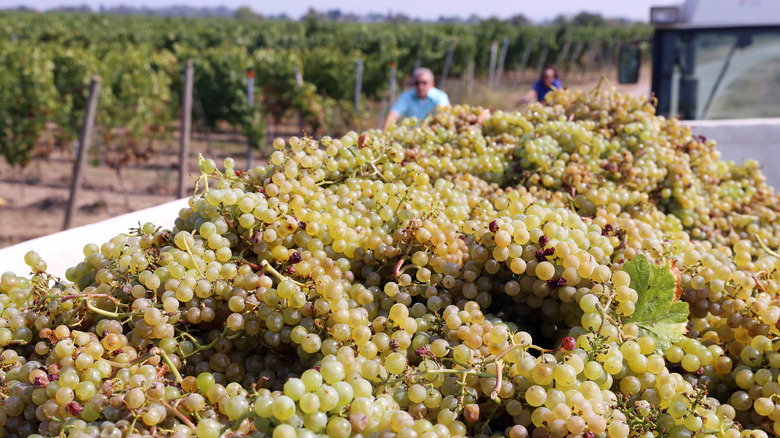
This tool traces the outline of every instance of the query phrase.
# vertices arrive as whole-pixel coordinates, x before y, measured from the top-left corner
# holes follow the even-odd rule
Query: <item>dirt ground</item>
[[[45,160],[36,160],[23,170],[8,167],[5,163],[0,164],[0,240],[0,248],[62,230],[69,201],[71,178],[75,156],[59,152]],[[149,168],[131,167],[122,169],[122,180],[119,179],[115,171],[106,167],[86,166],[82,188],[76,202],[77,209],[72,221],[73,227],[92,223],[125,213],[149,207],[173,200],[177,189],[178,173],[174,166]],[[124,183],[126,192],[121,188]]]
[[[72,151],[59,151],[47,158],[33,161],[26,169],[11,168],[4,160],[0,159],[0,249],[27,240],[61,231],[68,206],[75,156]],[[82,189],[77,204],[77,212],[72,221],[72,226],[86,225],[126,213],[158,205],[177,198],[179,141],[175,136],[159,145],[161,152],[149,163],[125,166],[121,168],[121,178],[115,170],[99,163],[92,162],[85,170]],[[240,136],[228,135],[217,136],[211,135],[217,159],[234,156],[238,168],[245,168],[246,148]],[[500,95],[503,102],[516,102],[525,90],[519,88],[506,93],[495,91],[484,96],[487,101],[481,104],[496,108],[496,96]],[[197,171],[197,153],[207,153],[207,143],[202,138],[193,140],[191,159],[189,165],[190,173]],[[644,80],[638,84],[616,87],[621,91],[641,94],[649,92],[649,75],[643,74]],[[593,89],[598,79],[591,77],[572,78],[565,86]],[[188,187],[193,187],[194,179]],[[262,158],[255,154],[256,160]]]

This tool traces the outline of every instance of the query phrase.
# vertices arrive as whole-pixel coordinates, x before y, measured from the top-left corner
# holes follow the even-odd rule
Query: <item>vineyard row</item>
[[[223,122],[240,128],[254,142],[264,138],[266,121],[277,124],[296,112],[309,133],[341,123],[348,127],[360,115],[359,100],[387,100],[392,69],[398,69],[397,80],[402,83],[416,65],[431,67],[443,79],[468,75],[487,76],[495,85],[502,71],[537,70],[545,63],[589,70],[611,64],[619,44],[648,37],[651,29],[643,25],[606,28],[577,27],[565,24],[550,26],[514,26],[502,21],[487,21],[480,24],[380,24],[340,23],[310,20],[300,22],[157,18],[98,15],[70,15],[0,12],[0,154],[12,165],[25,166],[34,155],[47,153],[40,140],[45,137],[49,148],[69,143],[78,137],[90,78],[98,74],[103,82],[98,119],[100,137],[107,144],[117,144],[136,160],[148,152],[148,138],[170,133],[180,110],[183,64],[188,60],[194,61],[196,99],[204,118],[212,128]],[[248,105],[246,69],[255,71],[257,106]],[[360,93],[355,97],[357,67],[360,65]]]

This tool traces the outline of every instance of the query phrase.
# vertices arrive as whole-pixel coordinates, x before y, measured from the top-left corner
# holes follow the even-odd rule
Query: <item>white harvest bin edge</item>
[[[84,246],[90,243],[101,245],[117,235],[126,232],[131,228],[135,228],[148,222],[167,229],[172,228],[180,210],[188,206],[188,198],[183,198],[171,202],[125,214],[92,224],[82,226],[33,239],[8,247],[0,249],[0,274],[10,271],[18,275],[30,276],[31,270],[24,262],[24,255],[31,250],[36,251],[47,264],[47,272],[52,275],[64,278],[66,270],[82,261],[84,257],[83,250]]]

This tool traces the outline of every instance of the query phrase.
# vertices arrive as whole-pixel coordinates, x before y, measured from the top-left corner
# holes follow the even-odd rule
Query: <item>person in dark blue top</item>
[[[532,87],[523,97],[520,102],[522,103],[526,103],[530,101],[534,98],[540,102],[544,101],[546,94],[554,89],[558,89],[562,88],[562,84],[558,76],[557,70],[552,66],[545,66],[542,71],[539,80],[536,81]]]

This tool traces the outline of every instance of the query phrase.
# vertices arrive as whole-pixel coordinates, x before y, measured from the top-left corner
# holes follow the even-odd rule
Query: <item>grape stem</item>
[[[190,353],[184,356],[185,358],[193,355],[201,351],[206,350],[212,348],[221,340],[225,338],[229,329],[226,327],[219,336],[218,336],[209,344],[204,346],[199,344],[195,339],[190,336],[196,346],[196,348]]]
[[[155,354],[153,348],[146,352],[146,353],[131,360],[125,363],[121,363],[112,361],[107,361],[112,367],[117,368],[124,368],[132,366],[145,361],[150,358]]]
[[[496,376],[488,373],[484,373],[471,369],[466,369],[462,370],[456,369],[441,369],[437,370],[433,370],[421,371],[414,374],[414,376],[420,377],[426,374],[473,374],[479,377],[491,378],[495,378]]]
[[[229,437],[236,436],[235,430],[231,430],[231,425],[227,424],[220,432],[220,437],[228,438]],[[233,420],[233,424],[240,425],[245,419],[253,417],[257,417],[258,415],[251,411],[244,414],[240,417],[235,420]]]
[[[164,360],[175,377],[175,383],[181,383],[183,380],[179,372],[173,364],[171,360],[167,354],[162,348],[156,347],[151,350],[156,350],[157,353],[161,355]]]
[[[64,419],[59,419],[55,417],[52,419],[60,423],[60,432],[59,436],[60,438],[64,438],[65,434],[65,423]]]
[[[496,403],[485,421],[484,426],[487,430],[487,432],[491,432],[489,425],[492,420],[497,412],[499,405],[500,404]]]
[[[503,356],[516,349],[531,348],[535,349],[543,353],[551,353],[556,350],[545,349],[534,345],[528,345],[516,344],[508,347],[499,353],[494,357],[492,362],[495,363],[496,369],[496,384],[490,394],[490,398],[494,400],[498,397],[502,383],[503,367],[503,362],[502,360]]]
[[[265,260],[261,260],[258,266],[259,268],[264,270],[270,273],[276,277],[280,281],[286,281],[284,280],[290,281],[300,287],[305,287],[305,284],[291,279],[291,278],[286,277],[279,272],[271,266],[269,262]]]
[[[244,331],[242,330],[239,331],[233,334],[225,336],[226,340],[227,339],[233,340],[243,335]]]
[[[138,416],[135,411],[131,411],[131,412],[133,415],[133,422],[132,422],[129,430],[131,431],[135,430],[135,425],[138,419]]]
[[[186,332],[182,332],[182,334],[190,338],[196,347],[192,352],[183,356],[186,358],[191,356],[201,351],[207,350],[213,348],[220,341],[224,339],[234,339],[242,335],[245,332],[242,330],[228,336],[230,329],[226,327],[219,336],[218,336],[212,341],[207,345],[200,345],[198,341],[193,337]]]
[[[174,405],[170,405],[169,403],[164,400],[157,400],[160,402],[175,415],[185,423],[192,431],[196,431],[196,427],[193,422],[180,412],[177,408],[178,402]]]
[[[757,275],[752,275],[752,277],[754,280],[756,284],[756,285],[762,292],[767,293],[767,291],[761,282],[758,278]],[[757,273],[760,274],[761,272]]]
[[[408,269],[421,269],[421,267],[415,264],[408,264],[404,266],[403,265],[400,269],[399,268],[396,277],[401,275],[402,274]]]
[[[193,336],[186,332],[182,331],[181,334],[181,336],[185,336],[189,338],[193,343],[199,345],[199,343]]]
[[[233,260],[238,261],[244,264],[245,264],[255,270],[260,270],[262,269],[260,265],[251,262],[242,256],[234,256],[230,258]],[[246,248],[241,254],[243,255],[244,251],[246,251]]]
[[[201,277],[205,277],[198,264],[195,257],[190,248],[186,238],[183,238],[182,241],[186,251],[195,265],[196,270]]]
[[[95,313],[111,318],[119,319],[120,317],[128,315],[122,312],[122,314],[101,309],[95,306],[91,303],[89,299],[84,301],[86,306],[91,312]]]
[[[780,258],[780,253],[779,253],[768,248],[764,241],[757,235],[759,234],[754,234],[754,236],[757,241],[761,247],[765,251],[769,254],[775,257]]]
[[[692,413],[696,411],[696,407],[701,403],[702,399],[706,394],[706,390],[703,390],[703,387],[700,387],[695,393],[695,398],[691,402],[691,408],[689,408],[688,413]]]
[[[201,173],[197,180],[195,184],[195,190],[193,196],[197,194],[200,181],[203,180],[204,182],[204,192],[208,191],[208,174],[201,172]],[[198,157],[198,168],[202,168],[203,163],[206,161],[204,157],[199,152]]]
[[[375,172],[375,175],[387,182],[388,180],[380,171],[373,162],[369,162],[368,164],[372,167]]]
[[[118,305],[125,305],[114,297],[107,294],[92,294],[84,293],[82,294],[73,294],[62,297],[61,301],[64,301],[75,298],[106,298]]]
[[[479,377],[489,378],[493,378],[497,376],[487,373],[479,372],[473,369],[440,369],[438,370],[434,370],[422,371],[412,374],[411,378],[412,377],[421,377],[427,374],[463,374],[461,375],[473,374]],[[388,385],[398,383],[404,381],[406,377],[400,377],[390,380],[382,381],[383,385]]]
[[[605,309],[608,309],[610,306],[614,295],[610,294],[610,295],[605,306],[601,307],[599,302],[598,304],[597,302],[597,307],[600,312],[602,315],[602,320],[598,330],[600,333],[605,323],[608,316]],[[617,328],[617,324],[615,324],[616,326]]]
[[[499,356],[503,355],[508,349],[507,349],[496,357],[495,361],[496,373],[496,382],[494,387],[490,394],[490,399],[495,400],[498,396],[502,385],[503,367],[503,361]]]
[[[406,258],[406,256],[402,256],[397,263],[393,271],[393,275],[396,279],[401,273],[401,268]]]
[[[468,393],[466,389],[467,385],[467,381],[466,380],[467,376],[466,372],[461,375],[461,379],[460,384],[461,386],[459,394],[459,403],[462,405],[464,397],[468,394],[466,393]]]
[[[490,361],[485,363],[492,363],[500,359],[505,355],[510,352],[517,349],[533,349],[538,351],[542,353],[553,353],[557,350],[551,349],[546,349],[532,344],[528,345],[519,344],[515,344],[508,347],[499,353]]]
[[[617,329],[620,325],[612,316],[608,315],[605,309],[609,307],[612,301],[613,296],[610,296],[607,302],[606,306],[601,306],[601,304],[597,302],[596,307],[599,311],[602,317],[601,324],[597,332],[600,333],[604,325],[606,320],[609,320]],[[620,337],[621,341],[625,339],[623,335],[622,331],[618,330],[618,336]]]

